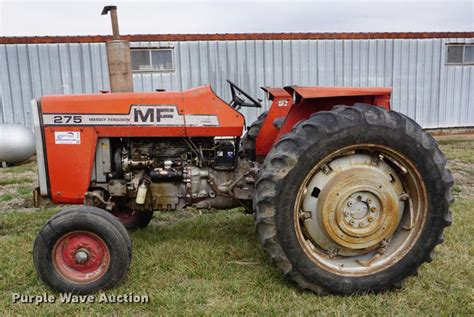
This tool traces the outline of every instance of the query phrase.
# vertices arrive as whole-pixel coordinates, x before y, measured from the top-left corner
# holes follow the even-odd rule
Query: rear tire
[[[121,204],[119,203],[112,209],[111,214],[113,215],[122,223],[127,230],[131,230],[142,229],[147,227],[151,221],[153,217],[153,211],[134,211],[129,208],[126,204]]]
[[[432,261],[432,252],[436,245],[443,242],[443,228],[452,224],[449,206],[453,200],[451,193],[452,177],[446,166],[446,159],[431,136],[423,131],[416,122],[399,113],[368,105],[357,104],[352,107],[338,106],[332,110],[320,112],[303,121],[276,143],[266,158],[257,183],[254,204],[256,208],[256,227],[261,244],[272,260],[284,273],[287,278],[297,283],[300,288],[310,290],[318,294],[331,293],[346,294],[383,291],[392,287],[400,287],[403,279],[410,275],[415,275],[420,264]],[[362,207],[354,211],[368,213],[372,210],[377,215],[364,224],[360,217],[352,218],[353,211],[338,207],[333,210],[317,207],[324,202],[330,207],[333,202],[325,198],[333,196],[338,183],[347,182],[347,186],[341,189],[340,201],[346,203],[342,196],[354,188],[360,188],[350,182],[363,174],[351,169],[351,160],[360,161],[374,156],[374,168],[368,163],[364,170],[370,175],[382,175],[377,166],[386,171],[401,171],[389,179],[374,177],[367,180],[368,187],[360,190],[371,198],[372,184],[387,184],[387,190],[380,190],[381,194],[403,189],[410,196],[393,200],[380,198],[382,202],[394,201],[395,205],[368,206],[369,210],[361,208],[368,202],[379,201],[377,197],[370,199],[355,195]],[[359,233],[378,222],[377,217],[381,219],[391,219],[392,231],[383,222],[366,241],[351,232]],[[336,181],[321,188],[310,186],[331,177]],[[341,227],[346,231],[339,236],[331,234],[333,227],[336,233]],[[357,228],[345,228],[345,219]],[[349,174],[342,174],[345,168],[349,170]],[[337,175],[348,175],[339,180]],[[352,201],[347,201],[347,206],[352,206]],[[397,217],[388,218],[391,213]],[[382,234],[376,240],[376,233]],[[409,173],[403,173],[404,167]]]
[[[268,110],[259,115],[256,121],[255,121],[250,125],[246,134],[242,137],[241,144],[241,151],[242,155],[252,161],[256,161],[256,155],[255,151],[256,147],[256,139],[262,126],[265,119],[268,113]]]
[[[41,280],[54,290],[62,292],[71,292],[81,294],[88,294],[113,287],[119,284],[126,275],[131,261],[131,242],[127,232],[123,226],[115,217],[99,208],[86,206],[67,209],[53,216],[43,227],[36,238],[33,250],[33,259],[37,273]]]

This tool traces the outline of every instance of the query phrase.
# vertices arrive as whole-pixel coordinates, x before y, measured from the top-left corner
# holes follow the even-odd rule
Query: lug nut
[[[376,212],[377,211],[376,207],[371,207],[371,209],[369,209],[373,212]]]
[[[369,216],[368,219],[369,222],[373,222],[373,220],[374,220],[372,216]]]
[[[350,200],[347,204],[347,206],[351,207],[352,206],[352,202]]]
[[[344,216],[347,217],[351,216],[350,215],[350,213],[351,212],[348,211],[344,212]]]
[[[350,220],[350,222],[348,222],[352,225],[350,226],[354,226],[355,223],[354,220]]]

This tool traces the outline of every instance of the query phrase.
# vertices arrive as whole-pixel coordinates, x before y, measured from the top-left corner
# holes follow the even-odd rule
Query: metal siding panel
[[[308,41],[308,59],[309,79],[309,86],[313,86],[317,85],[317,80],[318,82],[317,75],[318,70],[317,67],[318,67],[317,60],[317,43],[314,41]]]
[[[21,87],[21,98],[18,98],[22,103],[18,106],[22,108],[23,116],[23,124],[27,126],[31,126],[31,118],[30,120],[31,112],[30,114],[31,105],[29,102],[33,99],[31,90],[29,63],[27,50],[25,45],[17,45],[17,50],[19,65],[19,72]]]
[[[410,44],[409,40],[403,40],[401,44],[402,44],[402,48],[400,66],[400,90],[399,88],[400,96],[400,111],[408,116],[409,95],[410,83],[410,68],[409,70],[410,62]]]
[[[360,86],[361,84],[361,69],[360,65],[361,53],[361,41],[359,40],[354,40],[356,41],[352,41],[352,59],[351,57],[352,63],[351,61],[352,67],[352,74],[351,85],[356,86]]]
[[[283,42],[281,41],[272,41],[273,55],[272,71],[273,75],[273,81],[269,83],[269,87],[270,86],[280,87],[283,86],[284,77],[283,68]]]
[[[326,85],[329,86],[335,86],[335,53],[334,40],[326,40],[325,43],[325,47],[326,69],[325,74],[326,78]]]
[[[0,95],[1,99],[0,115],[1,120],[0,122],[5,123],[11,122],[10,113],[10,107],[5,103],[4,96],[6,99],[6,94],[10,95],[10,89],[8,81],[9,81],[7,69],[8,67],[8,61],[6,55],[6,45],[0,45],[0,69],[5,70],[0,73]]]
[[[353,75],[353,64],[352,62],[353,58],[352,49],[353,45],[353,41],[349,40],[343,40],[343,86],[353,86],[352,73]]]
[[[408,40],[409,51],[408,53],[407,70],[408,74],[407,81],[407,110],[406,114],[411,118],[416,120],[415,116],[416,100],[416,93],[417,63],[417,51],[416,40]]]
[[[6,54],[8,61],[9,59],[8,75],[11,93],[11,97],[10,102],[12,117],[12,123],[24,124],[23,108],[21,100],[21,91],[22,89],[19,71],[19,62],[17,52],[17,45],[7,45],[6,50]]]
[[[90,93],[95,92],[93,88],[94,80],[92,73],[91,64],[90,47],[88,43],[84,43],[86,44],[80,46],[82,59],[81,60],[82,65],[83,83],[84,92]]]
[[[394,41],[392,40],[385,40],[384,43],[385,47],[384,62],[384,82],[383,86],[386,87],[392,87],[393,85],[393,79],[394,47]]]
[[[401,103],[400,97],[401,95],[401,84],[402,80],[401,75],[401,71],[402,49],[402,41],[393,41],[393,49],[392,70],[393,68],[391,83],[392,81],[392,87],[393,89],[391,97],[392,101],[391,105],[393,110],[400,111],[401,109],[400,103]]]
[[[468,104],[467,108],[468,114],[467,116],[468,120],[466,124],[466,126],[473,126],[474,124],[474,67],[470,67],[469,69],[470,77],[469,75],[470,81],[468,87]]]
[[[3,83],[0,78],[0,123],[5,123],[4,116],[3,98],[3,94],[2,91],[3,87],[2,86]]]
[[[43,94],[41,75],[41,70],[39,56],[38,52],[37,45],[28,45],[28,52],[30,65],[30,69],[31,73],[30,74],[32,89],[32,91],[34,98],[40,98]],[[62,85],[60,80],[59,91],[61,93]]]
[[[59,44],[59,53],[61,69],[62,92],[64,94],[69,94],[73,92],[73,89],[71,75],[71,66],[68,44]],[[41,65],[40,67],[40,72],[41,70]]]
[[[432,64],[432,71],[430,95],[430,100],[429,121],[428,127],[439,127],[439,120],[440,96],[441,84],[440,80],[441,72],[442,47],[441,40],[437,39],[435,40],[431,40]]]
[[[50,45],[49,48],[49,55],[51,63],[50,65],[50,69],[52,86],[51,88],[54,94],[62,94],[61,69],[59,53],[59,46],[57,45]],[[36,98],[40,97],[39,95],[34,97]]]
[[[289,63],[290,67],[290,80],[291,84],[298,85],[302,85],[301,80],[301,70],[299,66],[300,66],[300,54],[299,41],[289,41],[290,57]]]
[[[468,124],[468,115],[469,93],[469,88],[470,72],[469,68],[465,67],[464,66],[462,74],[461,83],[459,86],[460,92],[459,117],[459,121],[458,121],[461,126],[467,126]]]
[[[133,74],[135,91],[151,91],[155,89],[180,90],[210,83],[217,94],[225,100],[229,100],[230,94],[225,79],[230,78],[256,98],[263,98],[260,86],[308,85],[375,86],[393,87],[392,102],[393,108],[414,118],[425,127],[474,126],[473,66],[445,66],[445,43],[471,41],[473,39],[444,39],[310,40],[301,40],[264,40],[173,42],[132,42],[131,47],[173,47],[175,71],[150,74]],[[46,44],[0,45],[0,67],[6,70],[0,74],[3,98],[0,111],[0,122],[20,122],[29,126],[29,99],[46,94],[95,92],[101,89],[109,89],[105,43],[77,43],[73,44]],[[263,101],[264,109],[244,109],[248,123],[268,107],[268,103]]]
[[[282,86],[285,86],[292,85],[293,81],[291,67],[291,42],[293,41],[285,40],[283,41],[282,42],[282,66],[283,74],[282,81]]]
[[[377,51],[377,41],[375,40],[371,40],[367,41],[367,45],[368,43],[367,62],[368,66],[367,67],[367,85],[369,86],[376,87],[377,85],[377,56],[378,58]]]
[[[343,86],[344,84],[344,49],[343,42],[341,41],[336,41],[334,39],[334,84],[337,86]]]
[[[274,63],[274,56],[273,41],[262,41],[263,47],[263,51],[264,73],[264,86],[269,86],[273,84],[274,84],[275,80],[274,76],[275,74],[273,65]]]
[[[101,66],[102,81],[104,88],[102,89],[106,90],[110,90],[109,75],[107,59],[106,46],[105,44],[101,44],[99,47],[101,54],[100,52]]]
[[[417,111],[420,107],[421,118],[420,119],[422,126],[430,127],[433,123],[430,117],[430,112],[432,112],[435,106],[432,101],[432,88],[434,55],[433,52],[433,41],[427,40],[422,42],[423,44],[419,51],[419,52],[423,51],[423,53],[418,55],[423,57],[422,61],[423,65],[423,83],[416,83],[422,87],[422,93],[421,102],[417,104]]]
[[[262,99],[262,109],[255,109],[255,112],[257,115],[262,112],[268,110],[268,103],[266,99],[265,92],[260,88],[267,86],[267,77],[266,79],[267,71],[267,65],[268,61],[266,61],[264,41],[258,40],[260,41],[255,41],[255,49],[256,81],[256,87],[257,91],[255,97]]]
[[[92,43],[91,43],[89,47],[90,48],[91,64],[92,72],[93,72],[92,76],[94,80],[93,85],[93,91],[96,92],[100,90],[104,90],[106,89],[104,84],[103,75],[102,77],[104,67],[101,61],[101,48],[100,48],[102,44]]]
[[[310,71],[309,66],[309,47],[308,49],[309,43],[305,40],[300,40],[302,41],[298,41],[299,45],[298,52],[295,53],[298,54],[298,67],[300,71],[299,77],[299,81],[300,85],[305,86],[309,86],[310,84],[309,75]]]
[[[210,80],[209,71],[209,55],[208,42],[198,42],[198,52],[200,69],[199,84],[197,85],[202,85],[209,84]]]
[[[228,51],[228,44],[223,42],[217,42],[217,58],[218,72],[220,81],[219,85],[221,96],[225,100],[229,98],[230,94],[229,90],[223,89],[228,85],[225,82],[226,79],[230,79],[227,72],[229,65],[227,57]]]
[[[326,58],[325,53],[326,55],[325,45],[326,45],[325,41],[321,41],[317,42],[317,84],[315,85],[322,86],[326,86],[327,84],[326,79]]]
[[[386,78],[384,70],[385,70],[385,45],[386,41],[382,40],[375,40],[376,51],[375,58],[375,76],[376,76],[374,85],[378,87],[383,87],[385,78]]]
[[[368,60],[370,55],[369,52],[369,43],[367,40],[363,40],[361,41],[360,42],[360,47],[359,66],[360,64],[359,73],[359,86],[368,86],[369,72],[369,62]]]

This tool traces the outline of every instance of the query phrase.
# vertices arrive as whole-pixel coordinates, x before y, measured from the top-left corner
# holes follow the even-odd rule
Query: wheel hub
[[[312,216],[304,221],[305,228],[311,240],[325,250],[338,249],[340,254],[355,254],[373,249],[379,245],[382,240],[390,236],[397,228],[403,212],[403,202],[400,202],[399,196],[403,189],[401,183],[392,168],[382,161],[375,164],[369,155],[356,154],[336,159],[329,164],[325,171],[322,170],[313,177],[309,184],[307,194],[303,204],[304,210],[310,212]],[[318,197],[310,196],[316,186],[320,191]]]
[[[76,263],[81,264],[87,262],[90,256],[89,252],[85,249],[81,248],[76,251],[75,256]]]
[[[53,255],[53,263],[59,273],[67,279],[72,281],[84,283],[93,281],[104,275],[110,262],[110,255],[109,250],[106,244],[100,237],[93,233],[85,231],[74,231],[66,234],[59,239],[54,246]]]
[[[362,167],[363,168],[352,168],[334,177],[322,193],[317,206],[321,226],[330,238],[338,244],[350,249],[361,249],[373,247],[395,230],[398,220],[398,196],[393,190],[387,178],[376,170]]]
[[[368,226],[374,222],[374,220],[380,216],[381,205],[380,201],[376,196],[369,192],[356,192],[351,195],[346,199],[347,203],[345,203],[343,222],[344,222],[346,226],[357,228],[363,228]]]

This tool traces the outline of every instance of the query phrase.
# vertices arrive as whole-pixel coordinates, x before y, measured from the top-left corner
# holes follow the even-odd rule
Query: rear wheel
[[[267,157],[257,184],[255,199],[257,229],[262,245],[279,268],[302,288],[319,293],[331,292],[345,294],[384,290],[394,286],[400,286],[403,279],[416,273],[417,268],[424,262],[430,262],[433,248],[443,241],[442,230],[451,223],[450,211],[452,178],[450,172],[445,168],[446,160],[432,137],[426,133],[412,120],[398,113],[377,107],[359,104],[353,107],[339,106],[331,111],[320,112],[300,123],[277,143]]]
[[[256,147],[256,139],[266,117],[268,112],[266,111],[259,115],[256,121],[253,122],[248,128],[246,134],[242,137],[241,146],[241,152],[243,156],[253,161],[256,161],[256,155],[255,151]]]
[[[115,216],[125,227],[128,230],[141,229],[147,227],[151,220],[153,216],[153,211],[135,211],[129,208],[126,203],[116,203],[116,206],[112,209],[111,214]]]
[[[96,207],[84,207],[66,209],[52,217],[42,228],[35,241],[33,251],[33,258],[36,270],[41,280],[53,289],[62,292],[71,292],[83,294],[87,294],[116,286],[126,276],[131,259],[131,244],[130,239],[123,225],[113,216]]]

